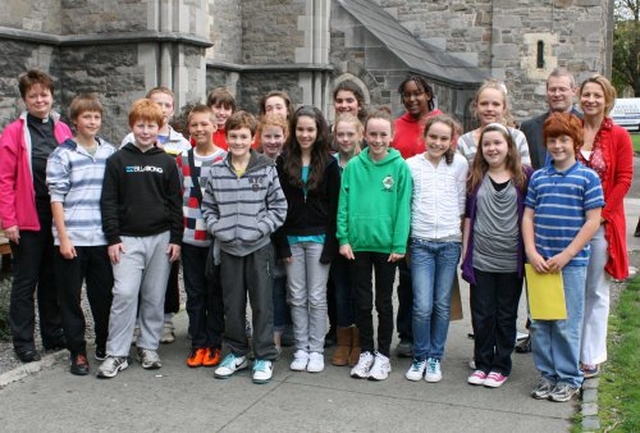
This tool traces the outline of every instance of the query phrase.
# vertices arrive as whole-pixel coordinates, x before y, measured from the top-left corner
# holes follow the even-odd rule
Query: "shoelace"
[[[254,365],[254,370],[258,370],[262,371],[263,370],[267,370],[267,362],[264,360],[257,360]]]
[[[235,356],[231,355],[229,356],[227,356],[223,361],[221,365],[225,367],[237,368],[237,363],[236,361],[237,359]]]

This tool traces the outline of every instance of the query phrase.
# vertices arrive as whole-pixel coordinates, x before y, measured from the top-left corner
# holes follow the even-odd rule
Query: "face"
[[[220,104],[210,106],[217,124],[218,128],[224,128],[225,123],[232,113],[231,107],[226,108],[223,104]]]
[[[449,125],[437,121],[436,123],[432,124],[426,134],[425,141],[427,157],[433,160],[439,160],[451,148],[453,131]]]
[[[368,120],[365,130],[365,138],[367,142],[369,150],[369,155],[373,161],[378,161],[384,158],[388,153],[388,148],[393,138],[390,122],[388,120],[379,118],[373,118]]]
[[[298,142],[302,151],[311,150],[317,138],[318,133],[316,123],[314,118],[306,116],[302,116],[298,118],[296,124],[295,133],[297,142]]]
[[[349,154],[353,154],[360,141],[362,140],[362,135],[359,131],[355,123],[342,121],[337,124],[335,128],[335,139],[341,153]]]
[[[27,111],[32,115],[43,120],[48,117],[52,108],[52,95],[50,90],[40,84],[33,84],[28,90],[25,95],[24,100]]]
[[[494,122],[501,122],[503,119],[505,108],[505,103],[502,92],[496,89],[490,88],[485,88],[478,96],[476,106],[476,110],[481,126],[485,126]]]
[[[575,163],[575,151],[573,139],[570,136],[564,135],[557,137],[548,137],[546,143],[548,152],[553,161],[555,167],[561,169],[569,167]]]
[[[174,103],[173,98],[169,95],[162,92],[158,92],[151,95],[149,99],[159,105],[162,110],[164,118],[164,125],[168,125],[169,121],[170,121],[174,114]]]
[[[418,86],[415,81],[409,81],[404,86],[402,96],[402,101],[405,108],[413,117],[420,117],[428,113],[428,104],[431,99],[431,96]]]
[[[245,127],[226,132],[226,136],[229,147],[228,148],[233,157],[238,158],[246,157],[250,152],[251,145],[253,144],[254,138],[249,128]]]
[[[348,113],[357,116],[359,111],[359,103],[352,91],[345,90],[341,90],[337,92],[334,102],[334,108],[336,113],[341,114]]]
[[[504,165],[508,154],[508,143],[503,134],[498,131],[488,131],[483,134],[481,146],[482,155],[484,159],[490,167],[500,167]]]
[[[159,125],[155,122],[144,120],[138,120],[133,124],[132,128],[132,132],[134,136],[136,146],[142,150],[145,151],[152,147],[156,141],[159,131]]]
[[[78,115],[74,122],[78,136],[89,138],[95,137],[98,133],[100,129],[101,125],[102,116],[100,112],[92,111],[84,111]]]
[[[560,76],[558,77],[549,77],[546,90],[546,98],[550,111],[557,112],[569,112],[572,106],[575,90],[571,85],[571,81],[569,77],[565,76]]]
[[[606,103],[604,91],[600,85],[596,83],[588,82],[583,87],[580,96],[580,105],[585,115],[590,116],[604,115],[604,112]]]
[[[263,152],[268,158],[275,159],[281,152],[286,138],[281,127],[271,125],[263,128],[260,137]]]
[[[287,106],[285,101],[282,97],[278,96],[272,96],[267,98],[265,102],[265,113],[270,114],[270,113],[282,115],[286,118],[288,117],[288,113]]]
[[[198,147],[211,145],[212,141],[212,134],[217,130],[216,126],[213,122],[212,117],[209,113],[193,113],[190,117],[188,127],[188,131],[191,137],[196,143]]]

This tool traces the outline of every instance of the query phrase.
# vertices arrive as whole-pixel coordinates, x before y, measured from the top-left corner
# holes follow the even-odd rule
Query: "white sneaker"
[[[163,329],[160,341],[161,344],[170,344],[174,342],[175,341],[175,337],[174,328],[172,321],[168,321],[163,324]]]
[[[425,379],[428,382],[433,383],[441,381],[442,375],[440,361],[434,358],[428,358],[427,362],[427,366],[426,370]]]
[[[226,379],[232,376],[236,371],[247,368],[248,364],[246,356],[237,356],[230,352],[223,360],[218,368],[214,372],[214,377],[220,379]]]
[[[263,384],[267,383],[271,380],[273,373],[273,365],[272,361],[268,360],[259,359],[254,362],[252,379],[254,383],[259,384]]]
[[[409,369],[405,375],[406,379],[412,381],[419,381],[423,378],[426,368],[427,360],[418,360],[414,359]]]
[[[376,352],[374,362],[369,372],[368,379],[370,380],[381,381],[387,379],[389,374],[391,370],[390,362],[388,357]]]
[[[297,350],[294,354],[294,358],[290,365],[290,369],[294,371],[305,371],[309,362],[309,354],[302,350]]]
[[[361,353],[359,359],[358,363],[353,367],[350,373],[351,377],[365,379],[369,376],[369,372],[374,362],[374,355],[370,352],[366,351]]]
[[[141,364],[144,369],[158,369],[162,367],[161,361],[159,356],[155,350],[137,348],[136,358]]]
[[[308,362],[306,368],[307,372],[312,373],[318,373],[324,371],[324,357],[322,353],[316,352],[310,352]]]

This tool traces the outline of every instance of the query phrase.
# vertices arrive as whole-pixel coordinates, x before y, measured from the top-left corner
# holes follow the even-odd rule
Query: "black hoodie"
[[[159,234],[170,229],[170,243],[180,245],[183,232],[183,222],[181,188],[177,166],[175,160],[161,149],[154,146],[144,153],[132,143],[128,143],[117,152],[107,159],[101,199],[102,225],[109,245],[113,245],[121,242],[120,236],[144,237]]]

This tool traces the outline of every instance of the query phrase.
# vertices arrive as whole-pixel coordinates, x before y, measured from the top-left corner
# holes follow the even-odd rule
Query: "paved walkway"
[[[69,372],[62,352],[47,357],[40,363],[31,364],[28,368],[39,371],[0,390],[0,430],[13,432],[32,431],[58,432],[95,431],[157,432],[180,431],[251,432],[294,431],[325,432],[364,431],[515,432],[565,432],[570,428],[572,416],[578,408],[578,402],[562,404],[534,400],[528,395],[538,376],[529,355],[513,354],[514,368],[510,379],[502,388],[493,390],[466,385],[468,362],[472,352],[472,341],[466,335],[471,330],[467,305],[468,285],[462,287],[466,318],[451,324],[446,355],[443,365],[444,378],[439,384],[415,383],[403,379],[410,360],[392,357],[392,374],[385,382],[373,382],[350,379],[348,368],[328,366],[323,373],[315,374],[291,372],[288,368],[291,352],[287,349],[276,366],[273,382],[265,385],[252,385],[249,369],[238,373],[229,380],[216,380],[211,369],[188,369],[184,363],[188,347],[186,336],[186,315],[183,311],[176,317],[177,341],[160,349],[164,368],[154,371],[145,371],[136,363],[111,380],[72,376]],[[627,199],[629,249],[640,249],[640,240],[631,236],[640,210],[640,199]],[[10,372],[18,377],[26,370]]]

